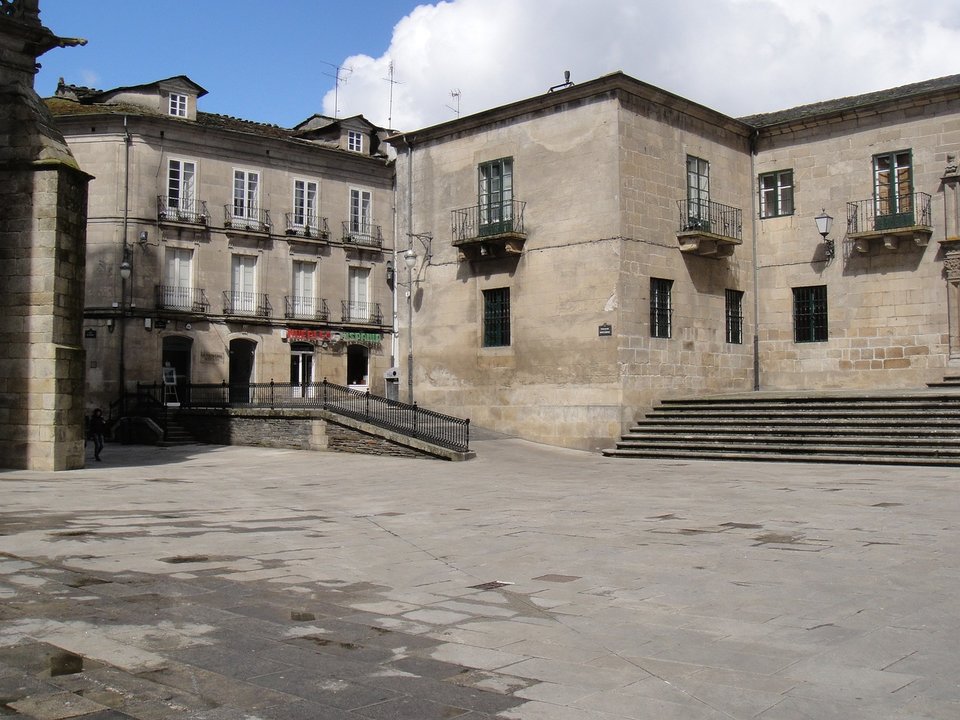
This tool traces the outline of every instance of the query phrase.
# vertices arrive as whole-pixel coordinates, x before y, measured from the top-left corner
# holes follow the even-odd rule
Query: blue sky
[[[184,74],[208,90],[199,109],[290,127],[316,112],[343,117],[362,114],[376,124],[408,131],[454,118],[458,102],[463,115],[540,94],[563,80],[564,69],[579,83],[617,70],[735,117],[880,90],[960,72],[960,3],[953,0],[503,0],[451,0],[419,3],[401,0],[40,0],[42,22],[59,35],[87,37],[87,47],[52,50],[42,58],[36,88],[43,97],[53,93],[60,75],[69,83],[105,89],[145,83]],[[333,94],[335,66],[344,67],[338,93]],[[387,82],[393,64],[396,84]]]
[[[70,83],[103,89],[144,83],[176,75],[186,75],[210,92],[201,101],[202,110],[290,126],[321,110],[324,95],[334,86],[335,66],[353,54],[381,55],[389,46],[394,25],[419,3],[399,0],[270,0],[40,0],[41,22],[60,36],[87,38],[86,47],[52,50],[40,59],[42,67],[35,85],[40,96],[53,95],[60,76]],[[385,99],[390,85],[384,80]]]

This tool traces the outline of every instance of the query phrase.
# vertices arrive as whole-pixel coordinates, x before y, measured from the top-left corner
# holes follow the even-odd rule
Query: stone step
[[[728,460],[735,461],[788,462],[893,465],[920,465],[960,467],[960,458],[941,457],[919,458],[896,456],[882,456],[871,453],[862,455],[820,453],[804,451],[803,453],[769,453],[717,450],[685,450],[650,448],[643,449],[603,450],[603,455],[608,457],[646,459]]]

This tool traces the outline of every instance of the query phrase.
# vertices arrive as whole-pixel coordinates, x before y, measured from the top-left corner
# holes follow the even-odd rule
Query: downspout
[[[408,317],[408,364],[407,373],[408,395],[407,402],[413,405],[414,399],[413,376],[414,372],[413,361],[414,356],[413,339],[413,293],[412,272],[408,269],[407,297]],[[413,189],[413,174],[412,170],[413,158],[413,145],[409,136],[405,136],[405,141],[407,148],[408,159],[407,172],[407,235],[410,247],[412,247],[412,237]]]
[[[749,141],[750,145],[751,171],[751,219],[752,241],[753,299],[754,323],[753,346],[753,391],[759,391],[761,387],[760,379],[761,375],[759,344],[760,310],[759,293],[759,270],[757,224],[757,214],[754,199],[757,195],[753,184],[756,179],[756,158],[759,132],[755,129],[751,133]]]
[[[129,251],[127,243],[129,214],[129,184],[130,162],[130,149],[132,141],[128,128],[128,117],[124,114],[123,121],[123,127],[125,150],[124,177],[124,199],[122,229],[122,252],[121,263],[127,259]],[[119,370],[120,392],[120,406],[121,416],[125,415],[126,390],[125,385],[125,345],[126,291],[127,281],[121,273],[121,288],[119,330]]]

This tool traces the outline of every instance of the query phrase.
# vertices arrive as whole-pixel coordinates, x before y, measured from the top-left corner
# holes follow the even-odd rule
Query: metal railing
[[[379,303],[348,301],[345,300],[341,302],[341,321],[345,323],[355,323],[373,325],[383,325],[383,318]]]
[[[329,311],[326,299],[319,298],[298,296],[285,296],[284,299],[285,310],[284,317],[290,319],[312,320],[319,321],[327,321],[329,318]]]
[[[351,221],[342,221],[342,239],[343,243],[367,247],[382,248],[383,242],[381,226],[370,224],[358,224]]]
[[[267,294],[241,291],[223,291],[223,315],[262,317],[270,317],[272,309]]]
[[[180,404],[180,408],[223,409],[235,406],[275,409],[290,408],[310,408],[321,409],[383,428],[407,437],[414,438],[456,451],[465,452],[469,450],[469,419],[463,419],[421,408],[415,404],[409,404],[324,381],[305,384],[281,383],[201,384],[191,383],[184,386]],[[137,393],[163,406],[164,388],[162,384],[137,383]]]
[[[686,200],[677,201],[680,223],[678,232],[691,232],[698,231],[742,241],[742,209],[710,201],[705,202]]]
[[[919,227],[932,227],[931,196],[923,191],[885,199],[869,199],[847,203],[847,233],[879,232],[904,228]]]
[[[314,215],[308,215],[298,212],[285,213],[286,233],[288,234],[310,239],[326,239],[329,235],[329,228],[327,218]]]
[[[477,238],[508,234],[525,235],[524,222],[525,201],[511,200],[499,204],[477,205],[451,211],[452,215],[452,234],[454,243],[472,240]]]
[[[157,197],[158,217],[159,222],[178,222],[202,225],[208,225],[209,215],[205,201],[197,201],[174,198],[161,195]]]
[[[260,232],[270,232],[272,224],[268,210],[256,208],[235,206],[227,203],[224,207],[224,228]]]
[[[203,288],[199,288],[164,285],[155,285],[156,309],[198,313],[207,313],[209,309],[209,304]]]

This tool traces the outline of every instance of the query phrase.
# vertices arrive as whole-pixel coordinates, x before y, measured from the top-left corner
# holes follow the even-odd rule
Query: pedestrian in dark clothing
[[[100,454],[103,448],[104,442],[104,434],[106,429],[106,425],[100,407],[94,410],[89,423],[89,435],[94,444],[94,452],[95,460],[100,461],[101,459]]]

